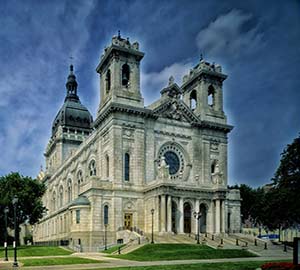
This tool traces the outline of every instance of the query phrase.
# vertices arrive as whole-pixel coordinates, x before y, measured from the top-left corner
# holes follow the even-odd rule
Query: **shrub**
[[[293,265],[292,263],[286,262],[269,262],[271,263],[266,263],[261,266],[261,269],[264,270],[300,270],[300,265]]]

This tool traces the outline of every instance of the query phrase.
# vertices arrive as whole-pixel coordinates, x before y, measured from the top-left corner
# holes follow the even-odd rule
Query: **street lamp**
[[[9,211],[9,208],[6,206],[4,210],[5,222],[5,240],[4,244],[5,252],[5,256],[4,261],[8,261],[8,254],[7,239],[7,215]]]
[[[154,218],[153,220],[154,216],[154,211],[156,210],[152,209],[151,208],[152,222],[152,227],[151,240],[151,244],[154,244]]]
[[[13,244],[14,250],[14,258],[13,267],[18,267],[17,256],[17,227],[18,229],[17,222],[17,217],[16,219],[17,213],[17,208],[18,198],[15,194],[12,201],[14,209],[14,240]]]
[[[194,213],[194,218],[197,219],[197,244],[200,244],[200,219],[202,215],[203,214],[199,211],[200,212],[194,212],[193,215]]]

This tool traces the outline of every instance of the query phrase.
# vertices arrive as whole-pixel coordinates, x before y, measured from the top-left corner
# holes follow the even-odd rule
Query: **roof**
[[[86,205],[90,205],[90,201],[86,198],[88,197],[83,196],[79,196],[79,197],[72,201],[69,206],[79,206]]]

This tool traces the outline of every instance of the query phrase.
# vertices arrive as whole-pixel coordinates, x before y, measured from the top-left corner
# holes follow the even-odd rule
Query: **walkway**
[[[105,269],[117,267],[124,267],[143,266],[166,265],[192,264],[207,263],[237,262],[250,261],[267,261],[287,259],[292,260],[291,254],[286,254],[285,258],[279,257],[262,257],[240,258],[213,259],[191,260],[183,260],[161,261],[146,261],[142,262],[119,259],[107,257],[107,255],[102,253],[76,253],[70,256],[77,256],[77,257],[93,259],[102,261],[102,263],[96,264],[67,265],[61,266],[57,265],[53,266],[44,266],[24,267],[20,267],[21,269],[28,270],[59,270],[63,269],[72,270],[95,269]],[[11,267],[12,261],[6,263],[2,261],[0,264],[0,269],[7,269],[5,270],[14,269]],[[25,257],[28,258],[33,258],[31,257]],[[52,258],[55,256],[51,256]]]

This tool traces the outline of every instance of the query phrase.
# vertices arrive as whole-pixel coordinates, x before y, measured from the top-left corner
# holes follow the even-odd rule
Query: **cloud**
[[[0,170],[1,174],[20,170],[24,174],[35,176],[40,164],[44,161],[43,152],[50,135],[52,121],[62,102],[65,94],[64,84],[68,72],[67,68],[68,58],[72,53],[75,58],[75,69],[84,60],[81,52],[88,42],[90,34],[86,25],[86,20],[93,9],[94,1],[84,1],[77,5],[76,12],[72,12],[65,1],[59,4],[45,15],[47,5],[38,6],[33,17],[27,18],[30,12],[21,5],[16,6],[14,10],[9,10],[10,16],[0,17],[0,24],[7,27],[0,33],[0,41],[8,40],[8,44],[1,42],[0,57],[5,59],[7,57],[12,60],[2,64],[2,70],[0,84],[0,120],[1,128],[0,132],[1,154]],[[23,48],[21,44],[27,44]],[[68,12],[72,13],[70,18]]]
[[[215,58],[226,58],[235,60],[241,56],[255,53],[258,50],[264,45],[263,36],[259,29],[259,25],[253,25],[253,15],[243,12],[243,11],[234,9],[223,15],[218,16],[214,21],[210,22],[208,26],[200,31],[197,36],[196,40],[198,48],[205,55],[212,56]]]
[[[171,65],[164,68],[160,71],[156,72],[142,73],[141,76],[141,87],[145,101],[146,99],[148,104],[159,98],[160,92],[163,88],[167,86],[170,76],[174,76],[175,82],[179,85],[181,85],[183,76],[188,73],[192,66],[192,62],[182,62],[178,63],[176,62]]]

